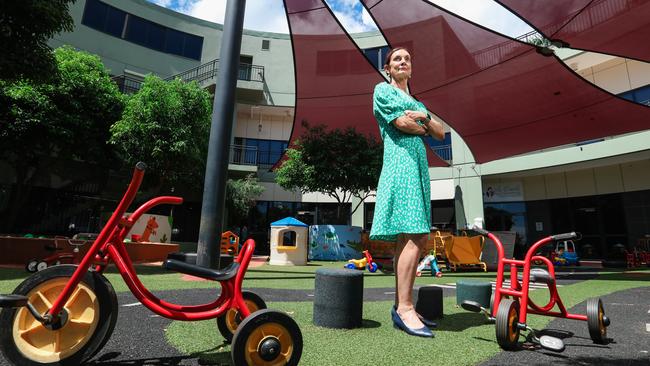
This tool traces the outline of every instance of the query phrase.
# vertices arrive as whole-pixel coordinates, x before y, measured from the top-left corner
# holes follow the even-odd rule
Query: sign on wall
[[[484,185],[483,190],[483,194],[484,202],[509,202],[522,201],[524,200],[523,191],[523,186],[521,182],[500,182],[496,183],[492,183]]]
[[[133,241],[144,242],[169,243],[171,236],[171,221],[169,216],[156,215],[150,214],[143,214],[136,222],[130,231],[128,238]]]

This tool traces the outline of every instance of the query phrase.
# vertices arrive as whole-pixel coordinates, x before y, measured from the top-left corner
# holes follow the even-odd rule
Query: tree
[[[104,165],[111,156],[110,148],[107,144],[110,125],[119,119],[123,108],[123,96],[111,80],[99,57],[67,47],[55,49],[54,56],[57,66],[57,72],[50,82],[37,84],[25,79],[12,82],[0,80],[0,159],[4,160],[14,169],[16,176],[16,187],[12,194],[9,210],[8,219],[3,221],[6,230],[12,228],[17,213],[27,200],[34,179],[40,172],[52,168],[48,162],[48,158],[55,157],[60,160],[76,160]]]
[[[286,190],[298,190],[303,193],[312,192],[319,192],[334,198],[338,203],[338,216],[340,220],[342,207],[352,196],[357,198],[361,201],[353,208],[347,218],[349,222],[351,216],[376,187],[381,170],[383,152],[382,145],[373,138],[359,133],[352,127],[348,127],[344,130],[336,129],[329,131],[322,125],[310,127],[308,123],[303,121],[306,131],[285,154],[287,158],[276,171],[276,182]]]
[[[244,179],[232,180],[234,179],[228,179],[227,183],[226,198],[226,207],[229,213],[230,224],[236,224],[247,217],[251,208],[255,206],[257,200],[264,190],[264,188],[258,182],[257,178],[252,173]]]
[[[147,176],[152,186],[152,194],[158,193],[163,185],[175,186],[180,185],[189,185],[199,187],[203,182],[202,176],[205,168],[211,115],[211,98],[209,93],[203,89],[195,82],[187,83],[177,80],[166,82],[155,76],[146,76],[140,90],[127,101],[122,118],[111,127],[111,142],[124,162],[131,166],[140,161],[145,162],[149,168]]]
[[[68,8],[75,0],[23,0],[19,1],[0,1],[0,43],[3,49],[3,55],[0,59],[0,79],[13,80],[24,78],[35,80],[45,80],[56,74],[57,68],[51,49],[47,43],[50,38],[61,31],[73,31],[74,23]]]

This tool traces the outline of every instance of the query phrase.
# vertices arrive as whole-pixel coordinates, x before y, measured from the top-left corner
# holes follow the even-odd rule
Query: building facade
[[[521,248],[548,234],[570,231],[581,231],[582,239],[577,243],[579,253],[585,258],[616,258],[623,247],[630,248],[646,239],[650,233],[650,132],[634,133],[559,147],[481,164],[475,163],[471,153],[459,135],[448,127],[445,141],[431,144],[442,158],[452,163],[449,168],[430,168],[432,195],[432,222],[437,228],[453,230],[475,222],[483,222],[488,230],[517,230]],[[323,194],[302,194],[285,191],[276,184],[270,168],[280,157],[287,146],[293,123],[295,85],[290,35],[244,30],[241,49],[236,111],[228,176],[241,177],[254,172],[259,178],[265,190],[247,222],[251,235],[263,243],[268,240],[269,223],[290,215],[310,224],[345,224],[336,220],[336,202]],[[218,59],[223,26],[180,14],[142,0],[79,0],[70,8],[75,24],[74,32],[56,35],[49,43],[54,47],[67,44],[99,56],[124,92],[136,92],[145,75],[151,73],[164,78],[179,77],[186,81],[197,80],[203,87],[213,90],[218,72]],[[589,81],[623,98],[650,105],[650,64],[606,55],[562,50],[561,56],[569,67]],[[186,208],[175,212],[175,221],[181,228],[180,240],[196,241],[200,211],[200,192],[186,196]],[[381,34],[370,32],[351,36],[371,62],[380,68],[387,46]],[[370,229],[374,204],[371,197],[352,217],[352,224]],[[101,221],[97,219],[85,225],[92,231]]]

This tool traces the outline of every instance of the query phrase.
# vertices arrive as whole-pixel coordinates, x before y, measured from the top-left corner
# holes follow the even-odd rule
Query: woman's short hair
[[[391,49],[389,53],[386,56],[384,63],[384,67],[388,65],[389,65],[391,59],[393,54],[398,51],[400,50],[404,50],[410,54],[410,51],[405,47],[396,47],[392,49]]]

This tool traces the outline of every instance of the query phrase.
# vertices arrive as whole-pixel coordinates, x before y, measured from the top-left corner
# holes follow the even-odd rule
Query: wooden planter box
[[[0,252],[4,254],[0,258],[0,265],[24,265],[29,261],[33,259],[41,259],[53,254],[53,251],[46,249],[47,246],[57,246],[64,249],[55,252],[60,254],[67,253],[73,253],[74,247],[68,243],[68,238],[30,238],[5,236],[0,238]],[[154,262],[166,260],[168,254],[179,250],[179,244],[151,243],[125,243],[126,247],[132,261],[136,263],[143,262]],[[80,246],[80,251],[77,255],[80,260],[94,242],[88,239],[84,245]],[[77,243],[82,241],[75,240]]]

